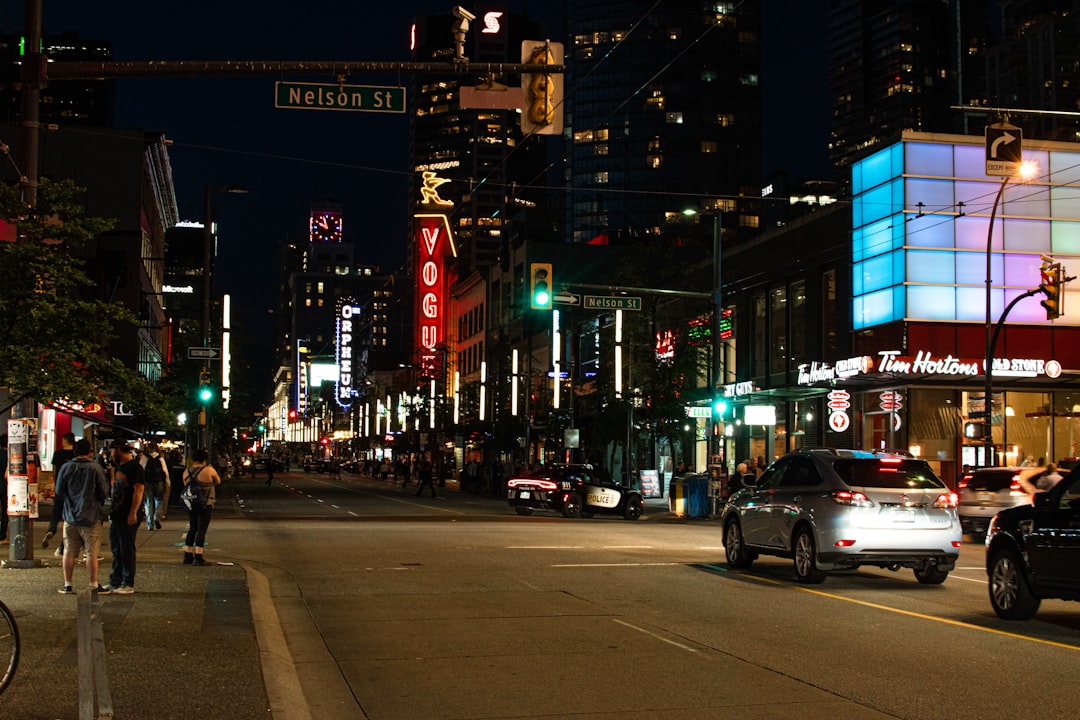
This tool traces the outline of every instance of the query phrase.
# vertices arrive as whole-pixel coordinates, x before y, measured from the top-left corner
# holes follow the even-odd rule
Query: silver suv
[[[941,584],[955,565],[962,542],[962,530],[957,514],[957,496],[939,479],[925,461],[901,456],[842,450],[802,450],[785,455],[729,500],[723,515],[724,542],[728,566],[747,569],[760,553],[792,558],[797,579],[805,583],[822,583],[827,572],[869,565],[895,570],[904,567],[913,569],[920,583]]]
[[[957,488],[959,499],[958,512],[963,530],[977,543],[985,539],[990,522],[997,513],[1004,509],[1031,503],[1031,496],[1022,484],[1022,477],[1037,475],[1043,468],[992,467],[973,470],[962,477]]]

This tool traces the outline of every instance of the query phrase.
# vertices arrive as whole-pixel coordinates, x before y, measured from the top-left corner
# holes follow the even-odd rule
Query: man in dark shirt
[[[113,463],[112,504],[110,515],[110,543],[113,559],[109,588],[116,594],[133,594],[136,566],[136,551],[135,540],[139,522],[139,513],[144,499],[144,470],[134,455],[133,449],[123,440],[117,439],[110,445]]]
[[[69,432],[63,435],[61,441],[61,448],[55,451],[51,460],[54,477],[58,482],[61,467],[76,456],[74,446],[76,441],[73,433]],[[53,509],[47,531],[42,542],[42,548],[47,548],[50,540],[58,530],[59,524],[63,519],[63,503],[58,500],[54,491]],[[56,552],[57,556],[63,556],[63,534]],[[54,482],[54,490],[58,487]]]

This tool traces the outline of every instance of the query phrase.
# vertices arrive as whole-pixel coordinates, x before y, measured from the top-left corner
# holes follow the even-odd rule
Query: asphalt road
[[[748,573],[726,570],[718,525],[712,521],[676,522],[653,506],[639,523],[603,518],[568,520],[550,514],[519,518],[500,500],[443,490],[435,500],[367,479],[294,474],[280,476],[269,489],[260,479],[232,482],[233,512],[216,515],[208,536],[212,556],[228,557],[255,571],[275,609],[284,660],[267,678],[271,700],[279,682],[302,693],[311,717],[389,720],[424,718],[980,718],[1001,717],[1076,718],[1074,682],[1080,670],[1080,605],[1048,600],[1035,620],[1021,623],[999,621],[988,604],[982,545],[964,544],[958,568],[942,586],[921,586],[910,571],[867,570],[831,577],[818,587],[795,584],[789,561],[762,557]]]

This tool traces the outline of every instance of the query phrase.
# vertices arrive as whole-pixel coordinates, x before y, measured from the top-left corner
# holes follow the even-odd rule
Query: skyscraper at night
[[[760,3],[755,1],[702,3],[694,0],[676,0],[647,7],[640,3],[615,3],[604,0],[582,0],[567,4],[568,39],[567,43],[566,114],[572,145],[568,153],[568,238],[574,242],[621,243],[636,237],[660,235],[665,218],[670,221],[686,208],[724,211],[724,233],[755,230],[758,223],[757,209],[739,199],[760,196],[761,132],[761,86]]]

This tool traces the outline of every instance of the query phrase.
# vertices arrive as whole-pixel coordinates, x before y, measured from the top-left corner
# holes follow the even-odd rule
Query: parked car
[[[1080,468],[1074,468],[1050,490],[1034,493],[1032,502],[1000,511],[991,521],[986,538],[987,551],[986,560],[990,602],[996,614],[1005,620],[1027,620],[1038,611],[1042,599],[1080,600],[1080,510]]]
[[[921,584],[939,584],[955,566],[963,536],[957,513],[957,495],[951,492],[925,461],[907,457],[858,451],[812,449],[789,453],[770,465],[756,481],[747,476],[746,487],[731,498],[723,513],[724,543],[728,566],[747,569],[761,553],[793,559],[796,578],[803,583],[821,583],[829,571],[854,569],[867,564],[893,570],[910,567]]]
[[[1041,472],[1042,468],[996,467],[974,469],[959,480],[957,491],[959,499],[958,512],[963,531],[971,536],[973,540],[980,542],[984,540],[991,520],[1000,510],[1024,504],[1031,504],[1030,496],[1021,481],[1024,473],[1033,474]]]
[[[551,465],[536,472],[512,477],[507,483],[507,496],[509,505],[520,515],[531,515],[535,509],[545,509],[558,511],[568,518],[591,517],[595,514],[607,514],[620,516],[628,520],[636,520],[642,515],[644,504],[641,493],[610,479],[589,465]]]

